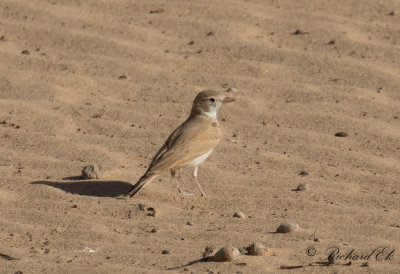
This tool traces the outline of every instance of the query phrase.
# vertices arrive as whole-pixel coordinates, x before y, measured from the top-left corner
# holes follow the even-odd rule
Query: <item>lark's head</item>
[[[218,109],[222,106],[222,104],[235,101],[235,99],[229,97],[222,93],[216,91],[210,90],[206,90],[199,93],[194,100],[191,112],[191,116],[196,115],[205,115],[215,119],[217,119],[217,113]]]

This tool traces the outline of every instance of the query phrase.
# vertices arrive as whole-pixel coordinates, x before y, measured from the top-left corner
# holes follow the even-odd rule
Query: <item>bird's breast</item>
[[[212,153],[213,149],[212,149],[206,153],[203,154],[197,157],[191,161],[187,163],[187,165],[196,166],[198,166],[206,160],[211,153]]]

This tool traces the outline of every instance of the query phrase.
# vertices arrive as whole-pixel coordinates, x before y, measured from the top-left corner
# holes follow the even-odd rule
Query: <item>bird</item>
[[[193,176],[202,196],[206,196],[197,179],[199,165],[205,161],[220,141],[222,136],[222,131],[217,118],[217,112],[223,104],[235,101],[235,99],[224,94],[213,90],[204,90],[197,94],[193,102],[189,117],[178,127],[171,133],[163,145],[154,156],[146,171],[125,195],[131,198],[141,190],[157,176],[163,172],[170,171],[172,177],[175,181],[179,193],[183,193],[179,186],[178,182],[175,175],[177,170],[188,165],[194,167]]]

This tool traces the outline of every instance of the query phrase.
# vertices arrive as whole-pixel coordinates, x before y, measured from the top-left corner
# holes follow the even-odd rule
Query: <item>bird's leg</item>
[[[202,196],[206,196],[206,195],[202,189],[197,179],[198,171],[198,166],[195,166],[194,168],[193,177],[195,181],[196,182],[198,187],[200,191]]]
[[[171,170],[171,176],[174,180],[175,182],[179,193],[183,193],[184,192],[180,189],[178,181],[175,175],[176,175],[176,174],[175,170]]]

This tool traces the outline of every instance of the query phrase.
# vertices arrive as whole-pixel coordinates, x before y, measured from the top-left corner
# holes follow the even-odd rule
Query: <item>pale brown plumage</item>
[[[165,171],[170,171],[173,178],[176,170],[189,164],[195,166],[194,177],[202,194],[205,195],[200,186],[197,180],[197,168],[208,156],[220,141],[222,135],[222,131],[216,118],[217,111],[223,102],[231,102],[235,100],[215,91],[207,90],[199,93],[194,100],[190,116],[186,121],[173,131],[166,141],[153,158],[146,172],[130,190],[126,195],[133,196],[139,192],[142,188],[159,174]]]

